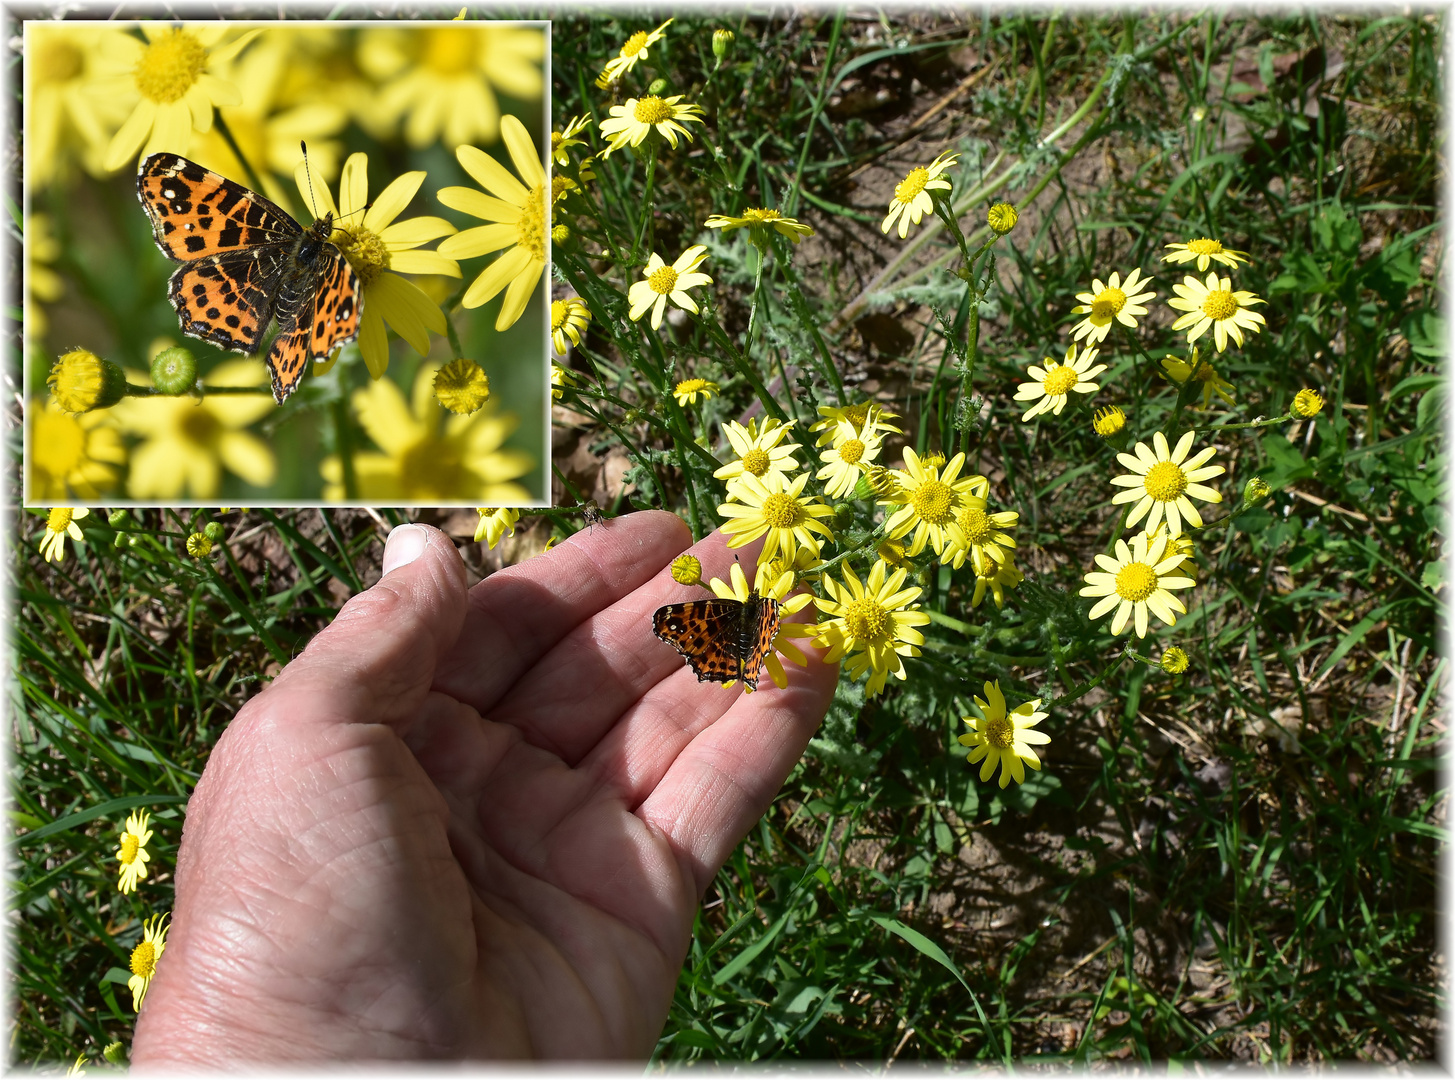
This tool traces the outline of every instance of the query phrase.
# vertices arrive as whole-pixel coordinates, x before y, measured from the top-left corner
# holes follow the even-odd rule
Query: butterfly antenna
[[[317,211],[316,195],[313,189],[311,167],[308,168],[306,142],[301,140],[300,145],[303,154],[305,166],[305,171],[308,177],[311,203],[311,210],[315,219],[320,216]]]

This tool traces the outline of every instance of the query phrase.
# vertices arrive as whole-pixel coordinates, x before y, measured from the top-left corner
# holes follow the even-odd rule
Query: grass
[[[573,504],[679,509],[699,532],[715,527],[722,489],[690,441],[720,456],[719,423],[769,405],[811,420],[815,406],[874,398],[900,414],[905,434],[882,455],[966,447],[997,508],[1016,509],[1021,586],[972,608],[973,574],[917,559],[926,646],[881,696],[844,677],[829,716],[773,808],[735,852],[706,897],[656,1062],[712,1060],[1389,1062],[1432,1059],[1441,1008],[1435,868],[1444,837],[1437,618],[1444,584],[1438,112],[1442,15],[1222,17],[1193,13],[1084,17],[813,14],[768,23],[733,14],[734,50],[716,67],[710,19],[678,18],[620,95],[638,95],[656,78],[706,110],[692,143],[660,158],[644,213],[645,166],[624,150],[595,165],[599,180],[557,209],[576,235],[557,247],[557,296],[579,291],[594,313],[556,420],[557,505],[507,550],[465,553],[478,574],[584,525]],[[186,797],[228,716],[373,576],[387,526],[428,512],[141,512],[116,536],[93,512],[84,549],[51,566],[34,554],[41,522],[23,517],[17,553],[13,880],[17,1063],[64,1060],[130,1036],[125,960],[146,915],[164,909]],[[1024,425],[1012,396],[1028,365],[1065,349],[1076,292],[1137,265],[1157,280],[1159,296],[1136,336],[1108,339],[1096,405],[1121,404],[1134,434],[1280,418],[1305,385],[1328,399],[1316,419],[1200,432],[1228,470],[1196,544],[1199,583],[1177,625],[1132,645],[1143,656],[1180,644],[1193,664],[1177,678],[1129,657],[1076,592],[1118,530],[1105,479],[1121,470],[1080,407]],[[1238,404],[1197,410],[1147,363],[1187,352],[1164,302],[1183,272],[1159,261],[1164,244],[1202,234],[1252,254],[1235,283],[1265,299],[1266,329],[1215,358]],[[991,200],[1015,201],[1021,221],[996,247],[984,304],[971,302],[949,234],[930,217],[905,242],[878,230],[895,182],[948,147],[962,151],[954,195],[971,242]],[[999,679],[1010,699],[1051,701],[1045,768],[1006,790],[980,781],[954,737],[985,679]],[[591,86],[599,66],[648,21],[592,15],[556,19],[555,126],[589,109],[604,120],[611,97]],[[653,250],[670,260],[693,242],[709,244],[704,311],[651,332],[625,315],[625,290]],[[114,892],[114,834],[133,806],[152,807],[158,832],[149,906]],[[708,235],[706,216],[776,205],[819,230],[797,249],[780,242],[762,272],[742,234]],[[201,564],[180,550],[186,535],[211,518],[227,529],[220,556]],[[835,519],[843,547],[874,536],[873,504],[859,499]],[[665,391],[689,374],[721,382],[720,396],[682,411]],[[1243,483],[1257,475],[1274,490],[1269,501],[1236,514]]]

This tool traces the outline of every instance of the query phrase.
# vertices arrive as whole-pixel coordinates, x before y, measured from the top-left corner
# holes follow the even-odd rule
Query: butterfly
[[[779,625],[779,602],[760,595],[755,590],[750,592],[746,601],[716,597],[666,605],[658,609],[653,616],[653,633],[684,656],[700,682],[712,681],[724,683],[739,679],[750,689],[756,690],[761,669]]]
[[[290,215],[268,199],[177,154],[159,153],[147,157],[137,178],[138,196],[151,222],[157,245],[166,257],[184,264],[170,279],[169,294],[184,333],[233,351],[256,355],[270,320],[276,318],[279,329],[265,358],[275,399],[280,405],[297,388],[311,360],[324,361],[334,349],[358,338],[363,298],[359,279],[341,251],[330,242],[333,217],[331,210],[304,230]]]

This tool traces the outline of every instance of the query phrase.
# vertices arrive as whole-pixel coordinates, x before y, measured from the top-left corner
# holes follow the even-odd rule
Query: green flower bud
[[[221,541],[225,534],[225,529],[219,522],[209,522],[202,530],[203,534],[213,543],[217,543]]]
[[[178,346],[163,350],[153,359],[150,369],[152,384],[160,393],[171,396],[179,396],[193,390],[197,380],[197,366],[195,358],[187,348]]]
[[[717,60],[722,60],[731,49],[735,36],[732,31],[724,29],[714,30],[712,41],[712,50]]]
[[[1260,478],[1254,477],[1247,481],[1243,494],[1243,503],[1245,508],[1255,506],[1269,497],[1271,490],[1268,484]]]
[[[648,95],[660,96],[667,90],[668,84],[666,79],[662,78],[658,78],[652,82],[648,88]]]
[[[113,528],[119,529],[128,523],[130,515],[127,509],[117,509],[112,511],[108,518],[108,524]]]

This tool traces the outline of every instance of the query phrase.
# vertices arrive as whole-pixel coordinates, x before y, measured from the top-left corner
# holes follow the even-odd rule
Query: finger
[[[489,711],[490,719],[517,726],[537,745],[555,750],[567,763],[578,763],[654,686],[687,670],[683,657],[653,634],[653,612],[668,602],[704,598],[704,586],[682,586],[672,579],[663,559],[656,572],[641,587],[577,626],[539,660]],[[715,532],[688,550],[702,561],[704,579],[716,576],[727,579],[734,559],[739,559],[751,579],[761,542],[731,552],[725,534]],[[677,685],[698,686],[701,704],[714,716],[720,714],[742,690],[725,691],[719,684],[698,684],[691,674]]]
[[[386,542],[383,577],[374,586],[350,599],[339,613],[247,708],[252,711],[275,708],[286,710],[285,721],[302,725],[347,722],[405,726],[423,703],[442,656],[453,650],[464,621],[468,598],[465,568],[451,540],[432,527],[410,524],[395,528]]]
[[[474,706],[483,714],[493,714],[502,697],[552,649],[599,613],[636,591],[691,542],[690,532],[677,516],[657,510],[626,515],[578,533],[547,553],[492,574],[470,592],[470,603],[457,649],[439,666],[434,689]],[[569,677],[577,683],[585,673],[574,673]]]

